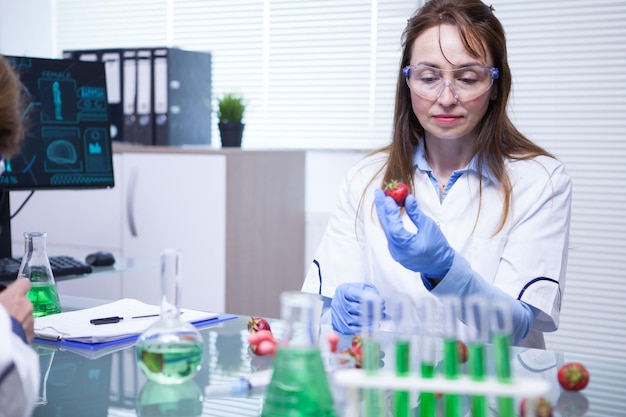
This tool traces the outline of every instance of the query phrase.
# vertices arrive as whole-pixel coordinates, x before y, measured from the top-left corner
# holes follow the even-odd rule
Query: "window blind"
[[[626,141],[624,137],[626,130],[626,70],[626,1],[550,0],[494,0],[493,5],[507,32],[509,56],[513,74],[513,95],[511,103],[511,113],[516,124],[522,131],[563,161],[573,180],[573,195],[569,260],[565,290],[563,296],[560,327],[557,332],[546,334],[548,348],[564,351],[612,356],[626,359],[626,304],[623,299],[626,292],[626,192]]]
[[[244,116],[244,147],[303,148],[372,148],[386,144],[390,136],[396,77],[399,63],[401,34],[408,17],[417,7],[419,1],[381,0],[215,0],[209,1],[187,0],[94,0],[87,2],[76,0],[57,0],[58,16],[58,42],[60,50],[113,47],[170,46],[212,53],[213,107],[217,106],[216,98],[230,92],[242,95],[248,107]],[[219,138],[216,115],[212,112],[212,137]]]

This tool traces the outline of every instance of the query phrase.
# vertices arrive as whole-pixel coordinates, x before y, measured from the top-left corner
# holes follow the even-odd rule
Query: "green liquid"
[[[262,413],[262,417],[335,417],[336,414],[328,380],[319,349],[313,347],[293,348],[287,346],[279,348],[274,359],[273,375],[265,394]]]
[[[408,376],[410,372],[410,347],[408,341],[398,341],[396,344],[396,376]],[[410,397],[408,391],[394,391],[394,417],[409,417],[409,405]]]
[[[179,384],[191,378],[200,370],[203,357],[203,347],[198,341],[181,338],[174,343],[170,341],[163,342],[157,338],[153,338],[141,343],[137,349],[137,359],[140,368],[149,379],[155,382],[166,384]]]
[[[432,363],[422,363],[421,368],[421,376],[424,378],[433,378],[435,375],[435,365]]]
[[[486,358],[485,347],[483,344],[474,343],[470,342],[468,345],[468,350],[469,370],[470,378],[475,381],[482,381],[486,379],[486,366],[485,362]],[[485,396],[481,395],[470,396],[470,404],[472,413],[472,417],[487,417],[488,408],[487,399]]]
[[[446,378],[450,379],[454,379],[458,378],[460,370],[459,359],[458,343],[456,339],[446,339],[443,346],[444,352],[444,374]]]
[[[507,383],[511,383],[510,358],[510,344],[511,344],[509,335],[504,333],[499,333],[494,335],[492,339],[494,351],[496,371],[496,377],[499,382]],[[499,410],[499,417],[514,417],[515,415],[514,399],[510,397],[498,397],[497,401]]]
[[[363,348],[363,366],[367,375],[375,375],[379,372],[380,366],[380,346],[378,342],[369,338],[362,338]],[[365,417],[377,417],[384,416],[385,414],[383,391],[379,389],[368,388],[363,390],[363,396],[365,404]]]
[[[460,367],[459,362],[458,343],[456,339],[445,339],[443,347],[444,349],[444,374],[447,379],[456,379],[459,377]],[[444,394],[444,408],[446,417],[456,417],[461,416],[461,397],[457,394]]]
[[[496,370],[496,377],[501,382],[510,382],[510,339],[508,334],[495,334],[492,339],[494,351]]]
[[[55,284],[33,282],[31,288],[27,294],[28,299],[33,303],[33,315],[35,318],[49,315],[59,313],[61,312],[60,302],[56,286]]]
[[[427,392],[420,392],[420,404],[419,408],[420,412],[420,417],[436,417],[436,398],[435,393]],[[432,363],[421,363],[421,374],[422,378],[433,378],[435,374],[435,365]]]

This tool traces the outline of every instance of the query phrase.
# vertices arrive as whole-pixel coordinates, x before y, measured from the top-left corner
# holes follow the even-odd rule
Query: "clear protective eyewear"
[[[410,65],[403,68],[402,73],[411,91],[423,98],[430,100],[437,100],[441,95],[445,87],[449,87],[455,99],[462,102],[472,100],[480,96],[489,90],[493,84],[493,81],[499,77],[499,72],[498,68],[475,65],[452,69],[442,69],[422,64],[417,65]]]

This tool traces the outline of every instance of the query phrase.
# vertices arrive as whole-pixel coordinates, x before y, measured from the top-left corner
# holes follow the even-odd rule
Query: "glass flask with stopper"
[[[262,417],[335,417],[336,413],[327,374],[323,362],[320,350],[316,343],[315,312],[315,303],[320,302],[314,295],[301,292],[282,292],[281,297],[281,316],[285,323],[285,333],[277,350],[274,360],[272,378],[265,394],[262,413]]]
[[[203,339],[197,329],[189,323],[181,320],[180,309],[181,253],[175,249],[167,249],[161,252],[161,311],[159,320],[140,335],[137,344],[137,359],[139,367],[149,380],[163,384],[180,384],[192,378],[201,369],[204,353]]]
[[[31,288],[27,294],[27,296],[33,305],[33,315],[35,318],[57,313],[61,312],[60,300],[58,294],[56,285],[46,249],[46,238],[47,234],[44,232],[24,232],[25,246],[24,255],[22,259],[18,274],[18,278],[25,278],[31,280]]]

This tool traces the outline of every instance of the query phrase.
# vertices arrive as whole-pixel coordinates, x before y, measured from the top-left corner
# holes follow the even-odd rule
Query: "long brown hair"
[[[484,57],[488,51],[493,59],[494,67],[499,68],[499,76],[492,87],[498,96],[491,100],[486,113],[478,127],[478,132],[474,153],[477,157],[478,169],[486,164],[501,186],[504,198],[504,204],[500,223],[494,234],[501,230],[505,223],[511,206],[512,187],[505,166],[505,159],[530,159],[540,155],[553,156],[544,149],[531,141],[515,128],[507,114],[507,107],[512,80],[510,69],[508,64],[505,32],[499,20],[495,17],[493,8],[478,0],[429,0],[408,21],[402,36],[402,46],[403,50],[397,79],[393,126],[391,143],[373,153],[386,152],[389,156],[384,170],[383,185],[393,179],[404,181],[414,191],[413,177],[414,173],[413,157],[419,142],[424,134],[424,130],[412,110],[410,92],[400,69],[410,64],[412,48],[415,41],[425,30],[444,24],[455,25],[469,53],[476,57]]]
[[[25,132],[25,128],[22,120],[25,104],[24,94],[17,74],[6,59],[0,55],[0,152],[4,158],[12,156],[19,152],[20,148],[20,144]]]

